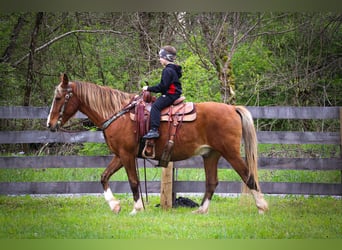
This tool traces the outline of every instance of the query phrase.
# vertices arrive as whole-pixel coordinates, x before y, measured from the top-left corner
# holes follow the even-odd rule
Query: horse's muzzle
[[[57,122],[53,127],[51,123],[49,123],[47,124],[47,128],[52,132],[57,132],[57,131],[59,127],[59,123]]]

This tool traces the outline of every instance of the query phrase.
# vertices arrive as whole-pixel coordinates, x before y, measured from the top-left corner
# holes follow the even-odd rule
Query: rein
[[[116,114],[114,115],[102,124],[101,128],[103,131],[109,127],[112,122],[113,122],[126,113],[128,113],[131,109],[135,108],[135,107],[142,95],[143,94],[140,94],[132,99],[132,101]],[[138,166],[137,157],[136,160],[136,164],[135,162],[137,175],[139,181],[139,185],[140,197],[141,197],[144,209],[145,209],[145,205],[144,200],[142,194],[142,190],[141,186],[139,170]],[[147,180],[146,169],[146,159],[144,159],[144,174],[145,192],[146,202],[148,202]]]
[[[103,123],[101,127],[101,128],[103,131],[109,127],[112,122],[113,122],[123,115],[127,113],[132,109],[136,107],[136,105],[141,97],[143,95],[141,94],[132,99],[132,101],[116,114],[114,115]],[[139,170],[138,166],[137,157],[136,159],[136,163],[135,163],[137,175],[139,182],[139,189],[140,195],[144,209],[145,209],[145,205],[144,200],[142,194],[142,190],[141,186]],[[144,174],[145,192],[146,202],[148,202],[147,180],[146,169],[146,159],[144,159]]]
[[[137,102],[137,100],[143,95],[141,94],[132,99],[132,101],[116,114],[114,115],[103,123],[100,129],[104,130],[109,127],[111,123],[118,119],[120,117],[128,112],[136,106]],[[73,95],[71,86],[70,88],[63,89],[65,88],[61,89],[66,92],[65,99],[60,111],[59,116],[57,122],[58,126],[60,126],[62,121],[62,119],[66,106]]]
[[[143,93],[139,95],[138,95],[133,98],[132,99],[129,104],[128,104],[121,110],[103,123],[100,129],[104,130],[103,131],[109,127],[111,123],[112,123],[120,117],[128,112],[135,107],[138,102],[143,94]],[[65,109],[70,99],[73,95],[71,86],[65,89],[61,89],[66,92],[65,99],[60,111],[57,123],[60,126]],[[146,169],[146,159],[144,159],[144,173],[145,191],[146,201],[148,202],[147,186]],[[143,204],[144,209],[145,208],[144,199],[143,201],[141,185],[139,180],[139,187],[142,200]],[[136,160],[136,170],[138,175],[138,179],[140,179],[139,171],[137,162],[137,158]],[[64,130],[65,132],[69,132],[70,131]]]
[[[132,101],[116,114],[114,115],[103,123],[101,127],[102,130],[104,130],[109,127],[111,123],[118,119],[120,117],[128,112],[136,106],[137,102],[137,101],[141,95],[139,95],[134,98],[133,99]]]
[[[142,191],[140,179],[140,175],[139,171],[137,157],[136,160],[136,164],[135,162],[137,175],[139,182],[139,188],[140,196],[142,200],[142,203],[145,210],[145,205],[142,193]],[[146,201],[148,204],[148,196],[147,183],[146,164],[146,159],[144,159],[144,176],[145,192]]]
[[[102,124],[101,129],[104,130],[108,128],[110,124],[126,113],[130,111],[134,106],[131,108],[125,108],[120,111]]]
[[[64,126],[59,128],[59,131],[70,133],[81,132],[85,130],[83,129],[84,130],[80,129],[77,130],[72,128],[72,127],[80,125],[85,122],[91,121],[87,118],[84,119],[80,120],[81,121],[70,122],[68,126]],[[73,130],[68,130],[71,129]]]

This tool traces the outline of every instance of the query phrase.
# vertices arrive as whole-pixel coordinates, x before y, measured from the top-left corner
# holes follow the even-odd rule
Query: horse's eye
[[[60,101],[61,99],[61,97],[56,97],[55,99],[56,101]]]

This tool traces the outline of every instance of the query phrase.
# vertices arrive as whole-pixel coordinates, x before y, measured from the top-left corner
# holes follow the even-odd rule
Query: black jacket
[[[180,96],[182,93],[182,88],[181,83],[179,79],[181,78],[182,74],[182,67],[178,65],[172,64],[167,64],[165,68],[163,69],[162,73],[161,82],[158,84],[154,86],[148,87],[148,89],[146,90],[157,93],[161,93],[164,95],[176,95]]]

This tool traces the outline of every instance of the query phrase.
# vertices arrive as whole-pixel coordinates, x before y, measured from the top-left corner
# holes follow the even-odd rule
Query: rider
[[[159,131],[161,111],[164,108],[171,105],[174,101],[180,97],[182,93],[182,88],[181,84],[180,79],[182,75],[182,67],[174,63],[176,58],[176,49],[171,46],[164,46],[159,52],[159,60],[164,69],[163,69],[160,83],[154,86],[144,86],[142,91],[148,91],[163,94],[153,103],[150,114],[151,115],[150,124],[150,129],[148,133],[142,138],[146,139],[153,139],[159,137]]]

